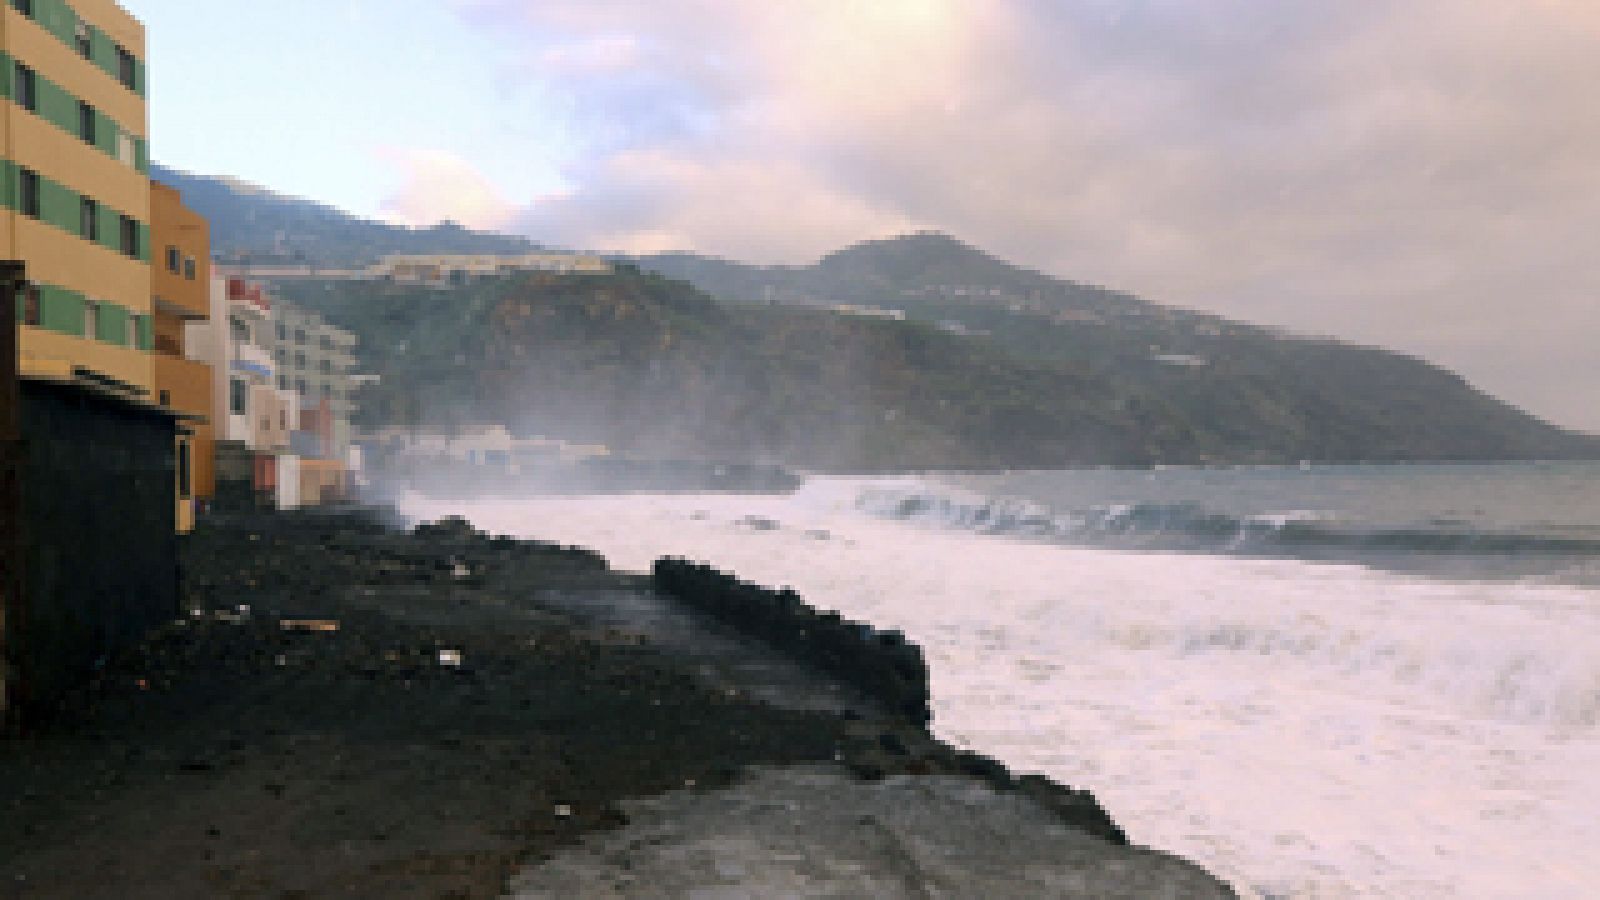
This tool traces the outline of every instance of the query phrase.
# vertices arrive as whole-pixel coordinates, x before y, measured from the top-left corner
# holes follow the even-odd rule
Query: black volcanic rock
[[[346,511],[213,516],[184,541],[183,591],[193,611],[107,663],[94,681],[70,695],[37,735],[0,744],[0,883],[25,896],[99,896],[114,872],[117,896],[496,896],[580,868],[590,877],[626,881],[631,865],[588,850],[643,823],[653,846],[703,846],[704,829],[748,837],[753,815],[788,849],[782,860],[747,841],[717,858],[737,861],[747,885],[762,885],[796,859],[823,885],[842,839],[867,868],[847,886],[858,896],[883,872],[906,878],[908,861],[894,842],[943,847],[964,861],[953,869],[929,858],[916,876],[965,896],[1010,895],[1043,877],[1070,896],[1230,896],[1228,888],[1191,863],[1128,843],[1090,794],[1037,779],[1015,779],[998,763],[958,752],[926,735],[926,680],[915,648],[891,634],[809,610],[793,593],[765,591],[700,568],[678,568],[677,580],[731,605],[720,613],[814,667],[842,672],[882,702],[816,706],[804,698],[838,698],[834,684],[756,644],[716,638],[686,612],[684,641],[638,639],[675,606],[640,577],[611,572],[588,550],[490,537],[458,518],[401,532],[386,513]],[[719,883],[694,853],[627,857],[688,888]],[[846,809],[852,822],[875,819],[867,844],[839,825]],[[657,802],[696,811],[693,817],[650,818]],[[1016,836],[991,848],[993,834]]]

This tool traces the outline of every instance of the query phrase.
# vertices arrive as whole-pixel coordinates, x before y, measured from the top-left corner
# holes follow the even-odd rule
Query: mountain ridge
[[[852,244],[804,266],[759,266],[689,254],[635,258],[613,275],[516,277],[465,289],[445,305],[433,290],[349,283],[288,287],[288,299],[323,311],[358,334],[371,371],[383,377],[364,424],[372,428],[413,426],[429,403],[450,411],[430,424],[443,427],[516,419],[519,403],[544,406],[535,426],[633,449],[833,466],[1043,466],[1076,464],[1255,463],[1600,458],[1600,438],[1565,431],[1487,395],[1454,373],[1417,358],[1325,338],[1286,336],[1226,318],[1154,304],[1128,293],[1066,280],[1012,264],[946,234],[930,232]],[[323,259],[355,252],[497,252],[495,246],[529,247],[528,239],[450,229],[409,230],[363,220],[297,199],[241,193],[216,179],[200,179],[201,197],[184,196],[223,232],[242,221],[258,239],[270,227],[298,228],[287,245],[311,244]],[[547,386],[559,386],[559,397],[530,399]],[[294,215],[261,221],[271,206]]]
[[[427,253],[514,254],[539,251],[542,247],[528,238],[467,229],[449,220],[422,230],[361,217],[322,203],[233,178],[205,176],[157,164],[152,166],[152,178],[179,190],[188,206],[210,221],[213,255],[219,262],[249,265],[307,265],[319,268],[349,268],[367,265],[386,255]]]
[[[689,254],[637,258],[640,268],[689,281],[722,301],[738,305],[792,305],[876,310],[994,341],[1019,358],[1034,362],[1083,364],[1108,377],[1138,381],[1194,414],[1227,424],[1243,406],[1262,424],[1298,435],[1312,459],[1325,447],[1345,459],[1396,458],[1406,427],[1430,432],[1428,459],[1449,458],[1445,435],[1454,428],[1464,437],[1494,430],[1508,458],[1600,456],[1600,437],[1565,430],[1491,397],[1455,373],[1416,356],[1322,336],[1288,334],[1215,315],[1152,303],[1129,293],[1063,279],[1013,264],[947,234],[924,232],[893,238],[864,241],[822,256],[806,266],[755,266]],[[1338,421],[1353,416],[1368,424],[1365,437],[1346,425],[1336,436],[1323,420]],[[1245,442],[1249,435],[1234,433],[1229,442]],[[1259,432],[1254,439],[1270,444],[1272,436]],[[1396,410],[1404,410],[1408,421],[1396,421]]]
[[[1380,351],[1331,343],[1270,341],[1238,359],[1194,368],[1111,357],[1020,355],[999,340],[955,334],[922,321],[840,314],[817,308],[725,305],[685,283],[648,272],[531,274],[482,282],[444,295],[428,288],[380,283],[284,284],[285,298],[356,332],[378,387],[360,399],[366,429],[455,433],[499,423],[519,433],[606,444],[626,455],[787,464],[826,469],[893,468],[1053,468],[1088,465],[1265,464],[1592,458],[1600,455],[1600,442],[1563,432],[1470,388],[1451,372]],[[1342,371],[1339,386],[1325,386],[1328,371]]]
[[[827,253],[811,264],[759,266],[715,256],[681,253],[630,258],[642,268],[690,281],[713,295],[730,302],[762,302],[770,297],[780,302],[825,306],[843,303],[898,308],[917,301],[907,290],[942,286],[954,289],[981,287],[996,289],[1013,303],[1057,310],[1072,309],[1110,313],[1177,311],[1122,291],[1055,276],[1005,260],[942,231],[920,231],[898,236],[860,241]],[[899,304],[885,301],[883,291],[902,298]]]

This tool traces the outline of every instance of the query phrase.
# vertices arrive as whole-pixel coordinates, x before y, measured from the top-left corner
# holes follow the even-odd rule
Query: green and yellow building
[[[15,302],[14,316],[0,306],[0,325],[15,333],[15,351],[0,373],[17,438],[3,447],[10,488],[0,494],[1,518],[21,524],[12,531],[0,607],[0,720],[18,722],[90,672],[113,652],[178,614],[177,535],[193,524],[195,500],[210,488],[212,379],[208,366],[186,359],[188,324],[210,315],[209,237],[206,223],[172,190],[149,181],[144,27],[112,0],[0,0],[0,257],[9,273],[0,295]]]
[[[175,192],[149,180],[144,26],[112,0],[0,0],[0,93],[0,258],[23,261],[29,286],[17,306],[20,375],[24,378],[91,384],[118,393],[130,402],[189,415],[175,451],[177,526],[186,531],[192,524],[195,498],[205,494],[210,479],[210,377],[205,366],[184,358],[184,322],[208,316],[209,239],[205,221],[184,206]]]
[[[81,366],[135,389],[135,396],[155,398],[150,216],[143,27],[112,0],[7,0],[0,23],[0,79],[5,89],[0,167],[5,213],[0,220],[0,257],[24,261],[31,287],[19,310],[21,370],[24,377],[68,378]]]

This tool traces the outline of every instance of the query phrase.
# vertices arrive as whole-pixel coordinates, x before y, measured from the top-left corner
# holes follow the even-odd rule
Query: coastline
[[[860,851],[866,871],[841,876],[800,852],[777,873],[753,871],[771,855],[743,859],[734,876],[716,867],[670,866],[668,876],[754,883],[764,877],[857,878],[887,866],[901,888],[981,877],[987,890],[1054,884],[1060,896],[1234,895],[1192,863],[1120,842],[1121,832],[1089,795],[1031,776],[1018,779],[994,762],[935,741],[904,702],[914,677],[886,695],[880,679],[839,677],[846,670],[873,670],[872,653],[820,667],[816,654],[772,636],[818,617],[797,598],[767,609],[768,642],[665,596],[647,576],[615,572],[589,550],[482,536],[458,520],[403,533],[371,511],[238,516],[209,520],[185,545],[183,597],[195,613],[168,626],[70,698],[52,725],[0,752],[0,896],[94,896],[115,885],[119,896],[498,896],[511,884],[524,896],[542,896],[541,877],[627,895],[631,865],[647,871],[649,851],[601,851],[636,827],[653,828],[652,844],[705,849],[711,844],[674,827],[732,819],[686,811],[779,796],[804,782],[803,796],[832,798],[810,816],[792,799],[781,824],[818,852],[837,853],[838,810],[860,808],[889,843]],[[965,843],[942,815],[898,821],[872,804],[906,808],[910,790],[929,811],[955,796],[1027,831],[1029,839],[907,860],[905,837],[923,848]]]

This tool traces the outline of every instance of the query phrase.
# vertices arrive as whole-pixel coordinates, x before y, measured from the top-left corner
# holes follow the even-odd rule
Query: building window
[[[85,324],[84,337],[91,339],[97,339],[99,330],[100,304],[96,301],[91,300],[86,304],[85,313]]]
[[[237,317],[229,317],[231,340],[242,343],[250,341],[250,332],[246,323],[241,319]]]
[[[97,115],[94,107],[85,102],[79,101],[78,136],[85,142],[92,145],[96,143],[96,123]]]
[[[121,250],[124,255],[134,259],[139,257],[139,234],[138,223],[132,217],[121,215],[119,221],[119,232]]]
[[[307,367],[307,361],[304,353],[298,351],[295,355],[295,364],[296,368],[303,369]]]
[[[178,247],[169,245],[166,249],[166,265],[169,272],[177,275],[180,271],[180,253]]]
[[[278,340],[283,341],[287,340],[288,334],[287,328],[284,324],[280,323],[276,327]]]
[[[325,359],[320,361],[319,368],[320,370],[325,376],[331,374],[332,369],[331,362]]]
[[[245,414],[247,406],[247,385],[243,380],[235,378],[230,380],[230,411],[237,416]]]
[[[41,215],[41,202],[40,177],[38,173],[30,169],[22,168],[20,172],[20,198],[21,212],[25,215],[38,220]]]
[[[38,285],[28,284],[24,286],[23,301],[24,311],[23,320],[25,325],[36,327],[41,326],[42,316],[41,292]]]
[[[324,383],[320,387],[320,392],[323,397],[330,397],[332,392],[329,384]]]
[[[192,495],[191,470],[192,472],[191,451],[190,444],[186,441],[178,444],[177,472],[178,488],[180,498],[189,499]]]
[[[125,326],[124,345],[130,347],[138,349],[138,345],[139,315],[131,315],[127,317]]]
[[[278,380],[279,389],[287,392],[290,388],[290,379],[286,376],[280,376]]]
[[[297,393],[303,396],[307,393],[307,387],[306,383],[302,378],[295,381],[295,389]]]
[[[288,431],[287,418],[287,414],[286,410],[280,410],[279,415],[279,429],[283,431]]]
[[[15,98],[18,105],[32,112],[37,112],[37,89],[36,72],[20,62],[15,64]]]
[[[130,90],[136,89],[136,77],[137,69],[134,57],[122,45],[116,45],[119,81]]]
[[[296,329],[295,334],[295,341],[300,344],[305,344],[307,341],[307,333],[302,329]],[[304,365],[302,357],[301,365]]]
[[[99,241],[99,207],[97,202],[87,197],[80,199],[80,233],[83,238],[92,241]]]
[[[164,407],[171,407],[171,394],[169,390],[162,390],[158,392],[159,404]]]
[[[34,5],[33,0],[13,0],[12,5],[20,12],[30,17],[34,15]]]
[[[121,129],[117,129],[117,158],[126,165],[137,166],[137,153],[133,137]]]
[[[92,37],[88,24],[80,20],[76,23],[75,32],[75,45],[79,55],[86,59],[91,59],[93,50]]]
[[[193,257],[186,257],[184,261],[184,279],[192,281],[197,279],[197,260]]]

